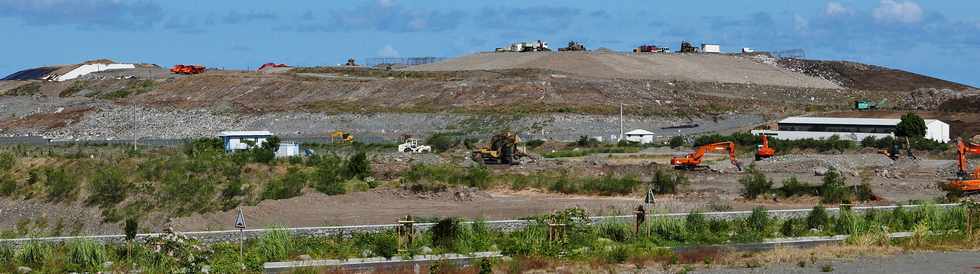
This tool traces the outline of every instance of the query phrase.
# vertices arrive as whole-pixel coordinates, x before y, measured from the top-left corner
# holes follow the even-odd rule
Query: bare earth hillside
[[[712,54],[634,54],[612,53],[556,52],[542,52],[538,53],[482,53],[460,57],[433,64],[410,67],[406,70],[421,71],[446,71],[489,70],[531,68],[554,70],[586,77],[640,79],[674,81],[715,82],[834,89],[840,87],[831,81],[786,70],[739,56]]]

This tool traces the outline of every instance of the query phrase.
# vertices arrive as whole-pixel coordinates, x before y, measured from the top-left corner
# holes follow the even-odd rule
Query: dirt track
[[[452,59],[437,63],[411,67],[406,70],[421,71],[452,71],[532,68],[554,70],[588,77],[642,79],[675,81],[717,82],[833,89],[841,87],[827,80],[781,69],[776,66],[760,63],[748,58],[716,54],[632,54],[610,53],[558,52],[542,52],[540,53],[481,53]]]

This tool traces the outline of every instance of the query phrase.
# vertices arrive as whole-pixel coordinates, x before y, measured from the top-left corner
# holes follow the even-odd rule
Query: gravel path
[[[933,273],[980,273],[980,252],[971,251],[969,252],[916,252],[890,257],[861,258],[854,260],[820,261],[815,264],[809,264],[802,268],[796,265],[778,265],[748,269],[714,269],[694,271],[689,273],[733,273],[825,273],[821,267],[829,264],[832,268],[831,273],[844,273],[867,274],[877,273],[886,274],[910,274]]]

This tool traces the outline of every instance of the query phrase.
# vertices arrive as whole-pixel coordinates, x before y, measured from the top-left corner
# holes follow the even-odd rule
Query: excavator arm
[[[717,151],[728,151],[731,162],[738,170],[742,170],[736,158],[735,144],[731,142],[719,142],[698,147],[695,151],[683,157],[673,157],[671,160],[671,164],[677,168],[686,169],[691,169],[699,167],[706,153]]]
[[[972,174],[969,174],[968,167],[969,169],[968,155],[980,155],[980,145],[965,142],[961,139],[959,139],[957,144],[958,162],[959,171],[956,178],[950,182],[949,187],[959,191],[966,195],[980,193],[980,166]]]

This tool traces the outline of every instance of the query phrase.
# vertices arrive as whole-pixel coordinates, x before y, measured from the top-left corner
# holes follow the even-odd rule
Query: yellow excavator
[[[477,150],[472,152],[472,161],[482,162],[486,164],[509,164],[507,165],[519,164],[521,158],[526,157],[526,153],[522,148],[518,147],[521,141],[520,137],[510,132],[506,132],[492,136],[488,146],[482,147]]]
[[[353,135],[350,134],[343,131],[337,130],[330,134],[331,140],[331,142],[344,144],[345,143],[353,143],[354,141]]]

